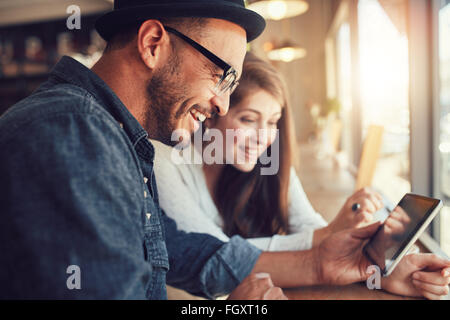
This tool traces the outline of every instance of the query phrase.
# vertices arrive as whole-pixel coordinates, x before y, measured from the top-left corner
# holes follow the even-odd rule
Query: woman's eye
[[[252,119],[246,118],[241,118],[242,123],[243,122],[249,123],[253,123],[256,122]]]

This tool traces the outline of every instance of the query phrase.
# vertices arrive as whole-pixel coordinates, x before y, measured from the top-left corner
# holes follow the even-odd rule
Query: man
[[[0,298],[75,298],[166,299],[166,282],[195,294],[211,297],[232,292],[231,297],[238,299],[285,298],[279,287],[319,284],[345,284],[366,279],[368,262],[361,253],[363,242],[375,232],[377,225],[333,235],[318,248],[302,252],[263,253],[236,235],[227,244],[205,234],[188,234],[177,230],[174,222],[165,216],[159,207],[153,168],[154,151],[148,137],[170,144],[172,132],[177,128],[193,132],[201,121],[215,113],[227,114],[229,95],[239,79],[247,43],[260,34],[264,27],[263,18],[245,9],[242,1],[234,0],[162,1],[136,0],[132,1],[115,1],[115,10],[101,18],[97,24],[98,32],[109,42],[104,54],[91,71],[67,56],[57,64],[47,81],[32,95],[11,108],[0,120],[0,145],[3,151],[0,166],[2,181],[2,221],[0,228],[1,255],[0,260]],[[429,264],[421,262],[403,272],[390,282],[391,291],[405,291],[404,279]],[[435,257],[432,261],[437,270],[448,263]],[[430,278],[444,281],[437,273]]]

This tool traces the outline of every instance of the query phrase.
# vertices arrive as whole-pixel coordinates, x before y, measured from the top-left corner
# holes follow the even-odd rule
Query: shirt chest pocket
[[[144,237],[146,253],[149,261],[154,268],[161,268],[165,270],[163,271],[168,271],[169,267],[168,255],[166,245],[163,236],[161,220],[161,215],[159,210],[150,198],[146,203],[146,208],[147,208],[144,219],[144,229],[145,235]]]

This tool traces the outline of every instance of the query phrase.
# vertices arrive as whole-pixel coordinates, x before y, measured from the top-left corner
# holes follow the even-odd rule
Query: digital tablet
[[[403,257],[438,213],[442,207],[442,200],[431,198],[413,194],[406,194],[396,206],[366,245],[363,250],[369,260],[380,268],[384,276],[389,276]]]

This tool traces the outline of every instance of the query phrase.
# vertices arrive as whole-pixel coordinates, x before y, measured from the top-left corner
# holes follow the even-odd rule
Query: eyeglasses
[[[204,47],[190,38],[186,36],[178,31],[170,27],[164,26],[167,31],[181,38],[199,52],[224,71],[219,81],[216,85],[214,89],[216,94],[220,95],[224,94],[228,89],[232,95],[239,83],[236,79],[237,77],[237,73],[235,69],[220,58]]]

